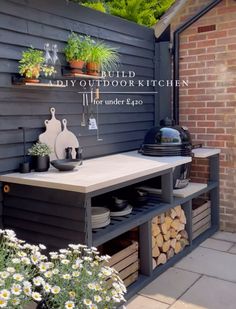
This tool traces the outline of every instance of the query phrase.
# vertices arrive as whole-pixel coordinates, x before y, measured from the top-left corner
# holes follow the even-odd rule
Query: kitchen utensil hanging
[[[97,130],[97,122],[95,116],[94,118],[93,107],[94,104],[93,99],[93,88],[92,89],[91,87],[90,106],[89,105],[88,100],[88,95],[86,92],[86,102],[87,106],[91,107],[89,108],[89,112],[88,110],[89,113],[88,120],[88,126],[89,130]]]
[[[54,107],[53,107],[51,108],[50,109],[51,115],[51,119],[49,120],[45,120],[45,125],[46,129],[45,132],[39,135],[39,141],[46,144],[51,148],[52,152],[50,155],[50,160],[55,160],[57,157],[55,153],[55,141],[58,135],[62,130],[61,126],[61,122],[57,119],[56,120],[55,113],[56,111]]]
[[[65,149],[68,147],[72,147],[72,156],[73,160],[76,156],[76,153],[75,148],[77,148],[79,147],[79,143],[77,137],[72,132],[67,129],[67,120],[65,119],[62,120],[63,128],[63,129],[61,133],[59,133],[56,139],[55,145],[55,149],[56,155],[58,159],[65,159]]]

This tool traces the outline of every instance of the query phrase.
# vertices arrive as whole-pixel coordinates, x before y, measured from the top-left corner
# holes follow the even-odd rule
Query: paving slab
[[[200,276],[200,275],[183,270],[180,269],[170,268],[156,279],[153,281],[142,290],[138,293],[144,296],[160,301],[164,303],[171,304],[187,290]]]
[[[223,240],[236,243],[236,233],[224,232],[218,231],[220,232],[215,233],[212,237],[212,238],[216,239]]]
[[[232,254],[236,254],[236,245],[235,245],[233,246],[232,246],[228,252],[230,252]]]
[[[204,276],[198,280],[185,294],[170,307],[172,309],[236,309],[236,284],[222,280],[217,279]]]
[[[134,297],[126,304],[126,308],[129,309],[166,309],[170,306],[168,305],[149,298],[139,295]]]
[[[233,243],[231,242],[221,240],[210,238],[206,240],[200,245],[200,246],[211,249],[213,249],[221,251],[227,251],[232,247]]]
[[[178,268],[198,273],[207,275],[234,282],[236,282],[236,255],[225,252],[218,251],[202,247],[198,247],[191,253],[175,265],[176,268]]]

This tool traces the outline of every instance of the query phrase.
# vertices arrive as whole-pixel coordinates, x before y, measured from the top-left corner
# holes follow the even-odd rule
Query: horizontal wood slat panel
[[[139,147],[147,130],[154,125],[155,100],[153,87],[136,87],[125,88],[120,86],[116,87],[101,87],[100,92],[107,92],[112,91],[116,93],[101,93],[101,100],[122,100],[128,97],[132,100],[142,100],[143,104],[139,106],[129,106],[125,104],[120,106],[106,105],[99,106],[99,127],[100,135],[103,141],[97,141],[96,131],[89,131],[87,127],[80,127],[82,115],[82,94],[83,88],[78,84],[74,87],[63,88],[59,89],[22,87],[12,85],[11,81],[12,73],[18,72],[18,61],[21,57],[22,51],[31,46],[39,49],[43,49],[45,42],[58,45],[60,58],[62,65],[66,64],[63,52],[67,38],[71,31],[82,34],[87,34],[102,40],[106,43],[117,48],[120,55],[119,71],[135,71],[136,75],[134,79],[137,84],[138,80],[154,79],[154,65],[155,43],[153,30],[119,18],[93,10],[62,0],[41,1],[29,0],[1,0],[0,13],[0,131],[0,173],[16,170],[22,159],[23,152],[22,141],[22,134],[16,129],[21,126],[29,127],[26,134],[27,148],[37,140],[39,134],[44,131],[44,120],[50,118],[49,110],[53,105],[56,109],[57,119],[67,118],[69,129],[75,133],[84,149],[84,158],[88,158],[135,149]],[[146,94],[138,93],[125,94],[121,91],[138,92],[147,92]],[[125,78],[112,78],[120,81]]]

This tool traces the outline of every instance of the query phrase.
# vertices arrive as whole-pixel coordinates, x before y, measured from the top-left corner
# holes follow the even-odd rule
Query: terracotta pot
[[[40,72],[40,66],[36,66],[32,71],[32,76],[33,77],[29,78],[25,76],[24,81],[28,83],[39,83],[39,79],[36,77],[39,76]],[[26,76],[27,72],[27,70],[25,73]]]
[[[74,61],[70,61],[69,63],[72,73],[75,73],[84,74],[83,70],[85,63],[84,61],[80,60],[72,60]]]
[[[94,62],[91,62],[87,63],[87,74],[95,76],[99,76],[100,74],[100,69],[101,67],[99,63]]]

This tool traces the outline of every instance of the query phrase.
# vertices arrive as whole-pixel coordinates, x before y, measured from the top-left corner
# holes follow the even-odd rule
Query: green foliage
[[[105,5],[101,2],[85,2],[81,5],[83,5],[92,9],[94,9],[101,12],[106,13],[107,11]]]
[[[44,58],[43,51],[34,49],[33,46],[25,51],[22,52],[22,59],[18,62],[20,63],[19,68],[19,73],[24,76],[28,78],[38,78],[40,74],[40,71],[44,72],[45,76],[50,76],[54,73],[56,73],[56,72],[53,66],[49,66],[45,65],[44,64],[45,59]]]
[[[24,75],[29,78],[35,77],[37,78],[38,77],[40,73],[40,69],[44,62],[43,51],[37,50],[33,48],[30,48],[25,51],[22,52],[22,59],[18,62],[20,63],[19,68],[19,73],[22,75]]]
[[[119,60],[119,56],[117,51],[116,49],[109,46],[100,41],[95,42],[94,40],[92,46],[91,44],[90,53],[88,57],[88,62],[95,62],[100,64],[102,69],[102,70],[106,71],[111,69],[112,68],[116,68],[117,65]]]
[[[86,36],[79,36],[73,32],[72,32],[68,39],[67,44],[64,50],[66,58],[67,61],[78,60],[87,61],[88,55],[90,52],[91,41],[90,37]]]
[[[47,144],[41,143],[37,143],[35,144],[28,150],[28,154],[32,156],[40,156],[40,157],[49,155],[52,152],[50,148]]]
[[[150,1],[142,0],[92,0],[88,1],[80,0],[71,0],[71,1],[79,3],[85,6],[123,18],[137,23],[143,25],[150,27],[154,25],[158,20],[168,9],[176,0],[148,0]]]

